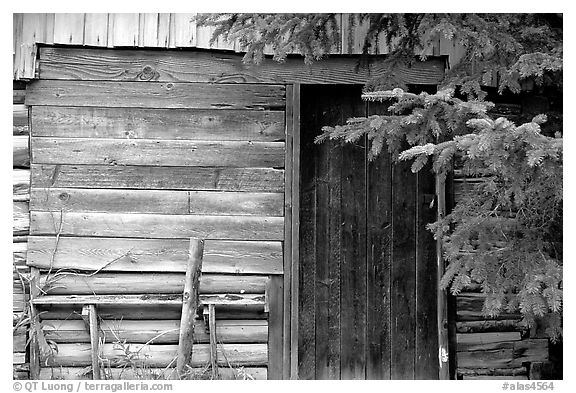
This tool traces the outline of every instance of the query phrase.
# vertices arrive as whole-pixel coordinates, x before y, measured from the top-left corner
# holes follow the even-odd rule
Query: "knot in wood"
[[[137,75],[137,79],[140,80],[145,81],[149,81],[157,79],[159,75],[152,66],[148,65],[144,66],[141,72]]]
[[[67,193],[67,192],[63,192],[59,195],[59,199],[63,201],[68,201],[70,198],[70,194]]]

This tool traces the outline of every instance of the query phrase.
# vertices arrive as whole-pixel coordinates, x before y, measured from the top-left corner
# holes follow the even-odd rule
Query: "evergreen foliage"
[[[494,104],[483,100],[487,95],[483,85],[496,77],[499,92],[519,93],[523,82],[530,81],[541,88],[562,89],[562,16],[554,14],[351,14],[349,24],[353,29],[363,23],[367,26],[364,49],[365,54],[374,53],[371,46],[383,39],[390,50],[386,58],[389,71],[384,79],[370,81],[365,87],[363,99],[389,103],[388,113],[364,118],[351,118],[343,125],[323,128],[323,133],[315,141],[338,140],[348,144],[366,136],[370,144],[369,158],[374,159],[386,145],[394,160],[412,160],[412,172],[419,172],[431,160],[433,172],[443,176],[453,170],[455,161],[465,175],[479,178],[447,216],[428,226],[436,237],[443,239],[443,250],[448,266],[441,284],[456,294],[473,282],[479,283],[487,296],[484,306],[485,315],[495,316],[503,312],[520,311],[530,325],[538,318],[546,318],[549,336],[557,339],[561,334],[562,298],[562,177],[563,163],[562,130],[557,128],[555,138],[543,135],[540,127],[546,120],[544,113],[519,126],[504,118],[492,119],[489,111]],[[213,38],[239,39],[246,52],[245,61],[260,62],[266,45],[272,49],[276,60],[283,61],[289,53],[297,51],[309,62],[321,59],[341,43],[336,14],[208,14],[200,17],[200,23],[217,26]],[[393,72],[398,65],[425,59],[426,49],[440,36],[463,45],[465,52],[459,64],[452,64],[437,94],[409,94],[406,83]]]

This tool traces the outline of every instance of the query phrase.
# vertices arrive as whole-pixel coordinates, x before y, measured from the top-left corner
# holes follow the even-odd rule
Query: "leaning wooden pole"
[[[447,295],[446,290],[442,289],[440,283],[445,271],[445,265],[442,250],[442,240],[440,237],[436,242],[437,268],[437,319],[438,341],[439,378],[439,380],[445,380],[449,379],[448,344],[448,316]],[[445,178],[437,174],[436,179],[437,215],[437,219],[440,220],[444,218],[446,213],[445,184]]]
[[[204,244],[203,240],[191,238],[189,248],[189,258],[187,266],[184,287],[181,319],[179,337],[179,342],[176,365],[178,374],[181,379],[185,377],[188,365],[191,359],[193,347],[195,318],[199,304],[199,283],[201,272]]]

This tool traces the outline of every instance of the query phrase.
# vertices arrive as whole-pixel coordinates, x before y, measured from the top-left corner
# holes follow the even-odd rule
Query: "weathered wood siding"
[[[312,142],[322,126],[342,124],[348,117],[379,113],[380,105],[364,103],[360,98],[361,87],[346,88],[334,87],[321,88],[317,86],[303,88],[302,141],[300,264],[300,342],[299,376],[303,379],[438,379],[436,318],[436,282],[434,246],[432,235],[425,230],[425,224],[434,220],[435,209],[429,207],[434,188],[434,176],[428,173],[412,174],[408,165],[393,165],[385,151],[378,160],[369,163],[365,141],[361,139],[352,145],[341,146],[328,143],[317,145]]]
[[[75,69],[88,69],[101,77],[96,80],[80,74],[71,74],[51,56],[43,56],[39,67],[53,71],[29,84],[26,104],[30,106],[31,140],[31,168],[29,266],[39,270],[39,284],[49,296],[72,296],[67,305],[40,305],[45,335],[59,346],[57,354],[40,371],[40,376],[55,372],[64,377],[79,378],[76,368],[91,364],[89,338],[78,317],[82,295],[182,294],[190,237],[205,238],[203,272],[200,282],[200,296],[234,294],[257,299],[253,304],[216,306],[216,336],[220,342],[218,365],[240,367],[257,378],[281,378],[283,369],[274,356],[283,328],[277,321],[284,305],[271,278],[284,274],[286,119],[286,87],[281,84],[210,84],[201,82],[152,80],[136,82],[106,74],[107,64],[91,65],[89,58],[73,50]],[[111,343],[124,340],[135,348],[144,345],[146,367],[167,367],[176,355],[180,307],[176,305],[132,307],[118,303],[98,307],[106,340],[102,350],[114,370],[122,361],[122,354]],[[192,367],[202,367],[210,359],[205,323],[198,321]],[[165,52],[156,52],[156,63],[165,61]],[[166,65],[177,61],[178,55],[170,52]],[[40,53],[59,54],[57,49],[44,48]],[[116,23],[130,23],[117,18]]]
[[[238,42],[229,43],[219,39],[213,44],[209,44],[214,28],[207,26],[198,26],[195,21],[196,13],[133,13],[129,14],[99,13],[58,14],[50,13],[43,14],[37,13],[17,14],[13,15],[13,37],[14,79],[35,78],[36,58],[36,44],[82,45],[102,48],[123,47],[154,48],[186,48],[215,49],[239,52],[241,48]],[[338,55],[361,54],[367,25],[357,23],[351,27],[348,14],[340,14],[336,16],[340,26],[341,42],[333,47],[332,54]],[[424,53],[429,56],[447,56],[451,65],[456,64],[463,54],[462,47],[453,41],[438,37],[429,48],[425,48]],[[387,54],[388,50],[384,39],[380,39],[370,48],[371,54]],[[71,67],[69,72],[79,72],[78,67]],[[272,54],[271,48],[265,47],[265,53]],[[151,77],[146,72],[143,77]]]
[[[29,294],[29,269],[26,265],[27,241],[30,226],[29,213],[29,202],[30,196],[29,191],[30,179],[28,113],[28,108],[24,105],[25,85],[21,83],[14,83],[13,90],[13,168],[12,172],[13,188],[13,304],[13,379],[28,379],[28,361],[26,357],[26,351],[28,334],[27,313]]]

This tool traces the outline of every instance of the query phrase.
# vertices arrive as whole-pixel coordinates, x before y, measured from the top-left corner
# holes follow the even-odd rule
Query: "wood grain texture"
[[[28,200],[29,196],[30,183],[31,173],[29,169],[15,169],[12,171],[13,193],[13,198],[25,199]]]
[[[114,19],[113,24],[114,27],[112,35],[112,45],[121,47],[124,46],[137,46],[139,42],[138,40],[139,34],[139,13],[114,13],[109,16]]]
[[[189,191],[189,213],[194,214],[231,215],[249,215],[272,216],[284,216],[284,195],[281,193],[259,193],[237,192],[219,192]]]
[[[435,179],[432,175],[431,166],[426,166],[416,174],[416,201],[415,205],[416,213],[415,221],[416,227],[416,255],[415,262],[416,266],[415,289],[416,306],[415,315],[416,322],[415,371],[414,378],[428,380],[444,377],[439,373],[438,358],[439,347],[438,330],[437,296],[433,296],[438,292],[436,246],[433,235],[425,226],[436,221],[437,217],[437,206],[429,207],[435,191]],[[447,347],[446,343],[442,343],[443,348]]]
[[[278,111],[222,110],[218,111],[202,109],[152,109],[41,106],[32,107],[31,118],[33,125],[32,136],[41,136],[94,138],[192,140],[211,140],[215,141],[228,140],[263,141],[271,142],[284,140],[284,112]],[[18,114],[18,125],[28,125],[27,112],[21,114],[15,111],[14,117]]]
[[[13,202],[13,235],[27,235],[30,230],[30,226],[29,203],[24,201],[22,202]]]
[[[367,274],[366,223],[366,169],[367,160],[365,140],[361,139],[353,146],[346,146],[343,152],[342,180],[342,251],[343,255],[341,269],[341,379],[365,379],[366,355],[367,348],[366,337],[366,320],[367,316],[366,287]]]
[[[106,370],[108,379],[119,380],[179,380],[175,368],[160,368],[148,367],[144,369],[135,370],[131,368],[121,367],[116,368],[110,368]],[[90,379],[90,374],[85,367],[45,367],[40,370],[40,379],[47,380],[81,380]],[[267,367],[243,367],[241,371],[256,380],[267,380]],[[224,380],[244,380],[243,375],[236,369],[224,367],[219,370],[219,377]],[[206,372],[205,368],[193,368],[190,373],[199,379],[206,378]]]
[[[13,135],[29,135],[28,112],[28,108],[24,105],[13,105]]]
[[[234,366],[265,366],[267,362],[267,344],[222,344],[219,348],[219,365],[228,366],[226,359]],[[177,345],[148,345],[128,343],[132,352],[139,353],[134,362],[141,367],[147,366],[154,367],[166,367],[172,362],[176,355]],[[90,364],[90,344],[74,343],[76,344],[60,344],[58,351],[48,366],[86,366]],[[121,366],[125,361],[124,351],[115,344],[102,344],[102,356],[111,367]],[[194,346],[191,362],[191,366],[200,367],[209,362],[209,344],[199,344]]]
[[[195,321],[197,312],[200,306],[199,299],[200,279],[202,267],[204,243],[201,239],[191,238],[189,244],[189,257],[187,265],[183,285],[182,304],[176,365],[177,371],[179,376],[185,379],[184,375],[187,368],[191,361],[194,342]]]
[[[13,146],[13,168],[29,168],[30,164],[30,160],[29,139],[28,135],[19,135],[17,136],[13,136],[12,140]]]
[[[56,234],[61,222],[62,226],[60,233],[64,235],[83,236],[110,237],[172,238],[187,238],[194,237],[213,240],[283,240],[284,219],[280,217],[236,216],[164,215],[157,214],[105,213],[42,212],[32,211],[30,221],[31,233],[35,235],[47,235]]]
[[[393,236],[392,221],[391,179],[392,165],[390,155],[383,151],[376,160],[368,164],[368,172],[367,177],[368,191],[367,212],[379,212],[375,214],[368,214],[367,221],[368,232],[367,236],[368,244],[367,256],[368,260],[367,285],[367,354],[366,379],[390,379],[391,367],[390,361],[391,351],[391,316],[390,303],[391,289],[390,274],[392,251],[392,240]],[[368,109],[373,113],[377,113],[376,105],[370,103]]]
[[[284,341],[283,336],[284,332],[283,327],[284,325],[283,320],[284,316],[283,303],[284,305],[283,296],[284,292],[283,287],[283,277],[277,276],[271,276],[266,292],[269,300],[269,314],[268,321],[269,325],[268,336],[268,379],[277,380],[283,379],[284,364],[283,363],[283,349]]]
[[[65,306],[93,304],[99,307],[104,306],[116,306],[120,305],[125,306],[139,307],[146,306],[156,306],[165,307],[182,305],[182,295],[172,294],[147,294],[143,295],[45,295],[33,299],[31,304],[38,305],[67,305]],[[207,294],[199,296],[201,304],[235,305],[242,306],[263,306],[265,302],[265,295],[256,294]]]
[[[155,305],[141,302],[138,306],[122,304],[106,304],[98,307],[99,314],[103,319],[118,320],[156,320],[179,319],[181,316],[181,300],[176,299],[172,304]],[[237,320],[266,320],[269,314],[264,311],[264,304],[248,305],[235,305],[230,304],[226,305],[217,306],[217,318],[219,321],[232,319]],[[38,305],[37,307],[41,312],[40,317],[43,321],[45,319],[58,320],[79,320],[82,306],[73,304],[52,304],[50,305]]]
[[[54,295],[75,294],[73,295],[92,294],[98,295],[115,294],[181,294],[184,289],[185,275],[176,273],[100,273],[90,276],[61,271],[50,275],[41,274],[40,283],[46,294]],[[217,275],[203,274],[200,280],[200,293],[204,294],[225,293],[241,294],[264,293],[267,277],[263,276]]]
[[[394,165],[392,175],[393,242],[392,249],[391,284],[391,379],[415,379],[416,326],[415,312],[416,308],[416,260],[416,177],[410,170],[410,165],[404,162]]]
[[[131,190],[97,189],[53,188],[36,188],[31,191],[30,209],[40,211],[92,212],[149,213],[176,214],[189,214],[189,193],[185,191]]]
[[[81,13],[55,13],[54,30],[54,44],[84,44],[84,22],[85,14]]]
[[[284,164],[284,142],[214,141],[151,140],[100,139],[92,138],[67,138],[33,137],[31,142],[32,146],[33,162],[39,164],[123,165],[152,166],[200,166],[207,167],[212,166],[235,167],[273,167],[282,168]]]
[[[69,106],[155,108],[241,109],[263,110],[283,109],[285,105],[284,94],[284,87],[280,85],[261,85],[249,84],[245,85],[225,84],[215,85],[211,84],[164,82],[151,83],[147,82],[109,82],[37,80],[29,84],[26,96],[26,105],[46,105]]]
[[[53,269],[72,269],[94,271],[100,269],[104,271],[145,272],[184,272],[188,255],[188,241],[184,239],[150,239],[90,238],[60,237],[57,247],[55,237],[31,236],[29,242],[28,265],[40,268],[49,269],[51,262]],[[205,243],[203,269],[203,273],[269,274],[282,274],[282,242],[244,241],[217,241],[207,240]]]
[[[189,167],[164,167],[85,165],[43,165],[31,164],[31,170],[32,186],[39,188],[57,187],[84,188],[107,188],[160,189],[189,190],[226,191],[284,192],[284,171],[279,169],[263,168],[231,168]],[[19,189],[25,189],[26,184],[18,183]],[[25,177],[25,173],[18,173],[18,179]]]
[[[224,83],[273,83],[332,84],[365,84],[369,79],[385,75],[390,70],[382,64],[385,57],[375,57],[369,66],[359,66],[359,59],[351,57],[331,57],[307,66],[300,58],[289,58],[281,64],[267,57],[260,65],[243,64],[241,55],[203,51],[172,52],[162,53],[162,57],[155,51],[107,50],[95,50],[88,52],[72,48],[41,48],[40,78],[47,79],[105,80],[137,81],[142,80]],[[443,79],[444,72],[444,61],[438,58],[433,58],[423,62],[416,61],[412,68],[402,67],[397,71],[408,84],[436,84]]]
[[[108,22],[109,14],[103,13],[85,13],[84,32],[84,44],[91,46],[106,47],[108,43]]]

